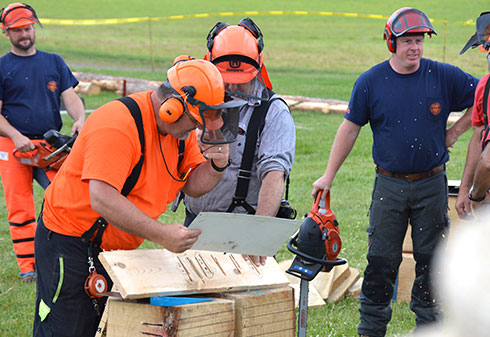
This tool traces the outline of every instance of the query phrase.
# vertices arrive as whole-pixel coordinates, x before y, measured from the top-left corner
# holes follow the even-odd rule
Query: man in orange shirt
[[[232,141],[228,128],[237,129],[230,124],[230,115],[236,112],[230,107],[245,103],[234,101],[224,103],[224,84],[218,69],[208,61],[191,59],[177,62],[167,73],[167,81],[155,91],[140,92],[109,103],[94,111],[89,117],[64,165],[46,192],[43,212],[39,219],[35,242],[35,249],[38,269],[36,311],[33,336],[94,336],[106,301],[96,294],[101,291],[99,286],[87,291],[83,287],[93,281],[93,275],[105,275],[108,290],[112,284],[97,255],[103,250],[137,248],[145,238],[173,252],[179,253],[191,248],[200,234],[200,230],[190,230],[180,224],[162,224],[157,220],[180,190],[197,197],[207,192],[217,184],[228,164],[228,142]],[[197,145],[195,127],[201,128],[208,145],[202,155]],[[185,140],[185,150],[178,144]]]

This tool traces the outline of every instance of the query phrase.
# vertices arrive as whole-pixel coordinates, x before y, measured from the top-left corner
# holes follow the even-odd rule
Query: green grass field
[[[181,3],[166,1],[56,1],[30,1],[41,19],[94,19],[138,17],[166,18],[175,15],[213,14],[208,17],[186,17],[182,19],[166,19],[151,21],[151,28],[148,20],[131,24],[84,26],[65,26],[46,24],[37,30],[37,48],[61,54],[73,70],[158,80],[164,80],[164,72],[177,54],[188,54],[199,57],[205,54],[205,38],[210,28],[218,21],[237,23],[246,11],[260,11],[251,16],[263,31],[265,45],[264,58],[276,92],[283,94],[348,100],[354,81],[365,70],[389,57],[382,35],[387,16],[400,7],[411,6],[422,9],[433,19],[438,35],[425,41],[425,56],[457,65],[479,78],[487,72],[486,62],[482,53],[471,49],[459,57],[458,52],[475,30],[475,26],[463,23],[478,16],[489,4],[481,0],[468,3],[454,0],[443,2],[433,0],[403,2],[398,0],[387,3],[376,1],[344,1],[340,2],[313,0],[306,3],[302,1],[215,1],[211,2],[187,1],[183,7]],[[343,248],[341,255],[349,260],[349,265],[363,270],[366,264],[367,238],[365,231],[368,221],[367,213],[374,175],[374,167],[371,156],[371,133],[369,128],[363,128],[355,147],[337,175],[332,192],[332,207],[340,223]],[[298,210],[298,214],[303,214],[311,208],[311,183],[324,172],[331,144],[343,116],[299,111],[292,111],[297,127],[296,158],[291,178],[290,201]],[[1,202],[0,216],[4,223],[0,228],[0,255],[3,259],[0,271],[0,336],[14,337],[30,335],[34,308],[35,286],[20,283],[7,225],[5,205]],[[345,299],[337,303],[309,310],[308,336],[355,336],[358,319],[358,300]],[[394,303],[393,319],[389,325],[388,336],[400,335],[414,328],[414,317],[406,304]],[[448,179],[460,179],[464,163],[469,132],[455,144],[448,167]],[[86,97],[87,108],[92,109],[116,97],[113,93],[105,93],[96,97]],[[318,12],[377,14],[386,17],[382,19],[341,15],[321,16]],[[181,208],[176,214],[167,213],[161,216],[162,222],[182,221],[183,216]],[[308,11],[309,15],[272,15],[266,11]],[[9,42],[3,37],[0,41],[0,55],[10,50]],[[35,195],[38,206],[42,200],[42,190],[35,184]],[[292,257],[283,247],[277,255],[280,260]],[[152,243],[144,242],[143,248],[157,248]],[[65,134],[69,131],[70,121],[65,118]],[[226,12],[240,14],[221,16],[213,15]]]

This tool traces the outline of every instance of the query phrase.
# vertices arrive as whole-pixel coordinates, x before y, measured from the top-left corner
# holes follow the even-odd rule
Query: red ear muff
[[[163,122],[170,124],[176,122],[183,114],[185,109],[184,105],[185,103],[181,100],[175,97],[168,97],[161,105],[159,111],[159,116]]]
[[[387,46],[389,51],[393,53],[397,52],[396,51],[396,40],[389,30],[390,29],[386,27],[384,33],[384,39],[386,39]]]

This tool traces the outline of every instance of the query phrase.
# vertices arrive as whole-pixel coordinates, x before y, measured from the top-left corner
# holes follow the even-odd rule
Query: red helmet
[[[260,74],[264,80],[266,86],[272,88],[267,72],[263,64],[263,50],[264,46],[262,33],[258,26],[248,17],[241,20],[238,25],[229,25],[223,22],[218,22],[210,31],[207,37],[207,45],[208,51],[205,58],[217,66],[223,77],[224,82],[229,83],[248,83]]]
[[[34,9],[30,6],[26,4],[18,3],[13,3],[2,9],[0,13],[0,21],[1,25],[0,27],[4,32],[11,28],[18,28],[37,23],[42,27]]]
[[[396,38],[406,34],[422,34],[426,33],[430,36],[433,34],[437,35],[427,15],[423,11],[413,8],[405,7],[399,9],[392,14],[386,23],[384,32],[383,39],[387,41],[387,45],[390,52],[395,53],[396,51]]]

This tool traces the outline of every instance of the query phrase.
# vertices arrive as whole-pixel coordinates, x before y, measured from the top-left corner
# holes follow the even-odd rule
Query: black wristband
[[[470,200],[476,202],[480,202],[484,200],[485,200],[486,196],[486,192],[482,197],[477,198],[473,197],[472,194],[473,190],[473,186],[472,186],[469,192],[469,195],[468,196]]]
[[[223,172],[226,168],[230,166],[231,162],[231,159],[229,158],[227,163],[226,166],[222,167],[218,167],[214,162],[212,158],[211,161],[211,165],[215,171],[216,170],[218,172]]]
[[[470,200],[476,202],[480,202],[484,200],[485,200],[486,196],[486,194],[481,197],[477,198],[474,198],[471,193],[471,190],[468,196]]]

